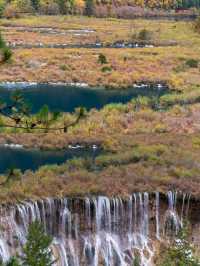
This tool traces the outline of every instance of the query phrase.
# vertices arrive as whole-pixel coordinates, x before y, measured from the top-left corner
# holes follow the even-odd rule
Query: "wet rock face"
[[[170,192],[166,195],[142,193],[134,193],[128,199],[100,197],[82,198],[47,199],[34,202],[27,202],[6,208],[2,207],[2,214],[0,220],[0,255],[4,261],[17,252],[20,252],[22,246],[26,241],[26,237],[29,224],[36,220],[40,221],[44,226],[46,232],[54,237],[52,247],[55,257],[59,258],[57,265],[67,266],[68,265],[73,266],[88,265],[93,266],[102,265],[111,266],[115,265],[124,266],[132,265],[135,254],[140,255],[143,266],[153,265],[152,261],[155,250],[155,241],[169,237],[177,233],[183,222],[184,218],[188,218],[193,224],[196,233],[199,229],[199,218],[195,201],[186,195],[180,195]],[[197,237],[194,241],[198,241]]]

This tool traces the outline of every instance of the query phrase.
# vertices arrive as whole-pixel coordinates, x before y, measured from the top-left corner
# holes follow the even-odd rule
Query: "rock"
[[[35,69],[37,69],[45,65],[43,64],[45,63],[42,63],[36,60],[31,60],[27,63],[27,67]]]

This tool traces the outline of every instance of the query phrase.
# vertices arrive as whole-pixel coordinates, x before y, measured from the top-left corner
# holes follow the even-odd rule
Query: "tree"
[[[173,242],[168,248],[165,253],[164,258],[159,265],[162,266],[200,266],[200,262],[193,256],[194,251],[192,246],[190,242],[188,240],[188,228],[185,224],[183,228],[182,228]]]
[[[0,32],[0,50],[1,58],[0,62],[4,63],[9,61],[11,59],[12,55],[12,51],[7,45],[3,38],[2,34]]]
[[[92,16],[94,11],[94,0],[86,0],[85,7],[85,15],[90,16]]]
[[[49,110],[49,109],[47,105],[44,105],[39,112],[37,116],[37,123],[42,124],[44,126],[45,130],[45,132],[49,132],[48,131],[51,125],[57,121],[60,116],[60,113],[59,112],[55,112],[51,113]]]
[[[106,56],[104,54],[100,53],[98,59],[98,63],[103,64],[107,64],[108,63],[107,60]]]
[[[50,131],[60,131],[67,132],[68,128],[72,127],[79,123],[80,120],[85,117],[85,109],[80,107],[75,111],[74,116],[74,120],[68,123],[65,121],[59,121],[61,114],[60,112],[50,112],[50,111],[47,105],[44,105],[36,115],[32,115],[30,107],[25,100],[21,93],[15,92],[12,96],[10,101],[6,102],[0,99],[0,128],[11,128],[17,130],[17,129],[21,130],[25,130],[27,132],[31,132],[34,130],[41,130],[46,133]],[[62,123],[61,126],[53,127],[52,125],[56,124],[58,121]]]
[[[1,18],[3,14],[7,3],[6,4],[6,0],[0,0],[0,18]]]
[[[2,49],[6,47],[6,44],[0,31],[0,49]]]
[[[53,260],[52,252],[50,248],[50,246],[52,242],[52,237],[48,236],[44,231],[44,229],[42,225],[38,222],[33,222],[29,227],[27,239],[27,243],[23,249],[23,254],[24,254],[21,259],[22,263],[23,266],[50,266],[54,264],[56,260]]]
[[[32,7],[36,10],[34,11],[38,11],[39,9],[40,4],[40,0],[31,0]]]

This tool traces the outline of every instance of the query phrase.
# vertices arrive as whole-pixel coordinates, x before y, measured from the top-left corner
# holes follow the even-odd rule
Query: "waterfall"
[[[159,203],[160,205],[159,198],[159,192],[156,192],[156,237],[159,241],[160,237],[160,231],[159,216],[159,210],[160,208]]]
[[[20,253],[22,247],[25,243],[28,230],[29,224],[36,220],[42,223],[46,232],[53,237],[52,249],[55,258],[58,258],[56,266],[96,266],[100,265],[109,266],[132,266],[134,257],[139,254],[141,262],[141,266],[149,266],[153,265],[154,246],[153,243],[163,238],[171,232],[177,233],[183,221],[184,217],[188,214],[189,209],[190,195],[182,194],[182,203],[178,211],[178,194],[171,191],[167,193],[167,199],[166,203],[162,201],[162,209],[161,206],[161,195],[157,192],[153,194],[146,193],[135,193],[124,199],[119,197],[109,198],[104,196],[80,198],[67,198],[57,199],[49,198],[32,202],[31,201],[1,208],[0,223],[0,256],[3,261],[7,261],[10,256]]]

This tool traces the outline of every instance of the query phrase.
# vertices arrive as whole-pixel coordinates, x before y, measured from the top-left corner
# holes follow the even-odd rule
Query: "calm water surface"
[[[15,148],[0,146],[0,173],[5,173],[7,169],[14,168],[20,169],[24,171],[28,169],[33,170],[37,170],[40,166],[50,164],[61,164],[72,158],[89,158],[93,160],[101,152],[100,148],[95,147],[72,148],[64,150],[41,150],[33,149]]]
[[[99,109],[108,104],[113,103],[126,103],[130,101],[130,100],[139,96],[159,97],[169,92],[169,88],[159,85],[146,85],[134,87],[126,89],[114,89],[95,88],[74,86],[54,85],[41,84],[33,85],[22,85],[15,83],[17,84],[0,84],[0,98],[5,101],[9,102],[11,96],[13,92],[17,90],[21,92],[26,100],[32,107],[32,112],[35,113],[45,104],[49,105],[50,110],[54,111],[73,112],[76,108],[81,106],[86,108],[88,110],[95,108]]]

